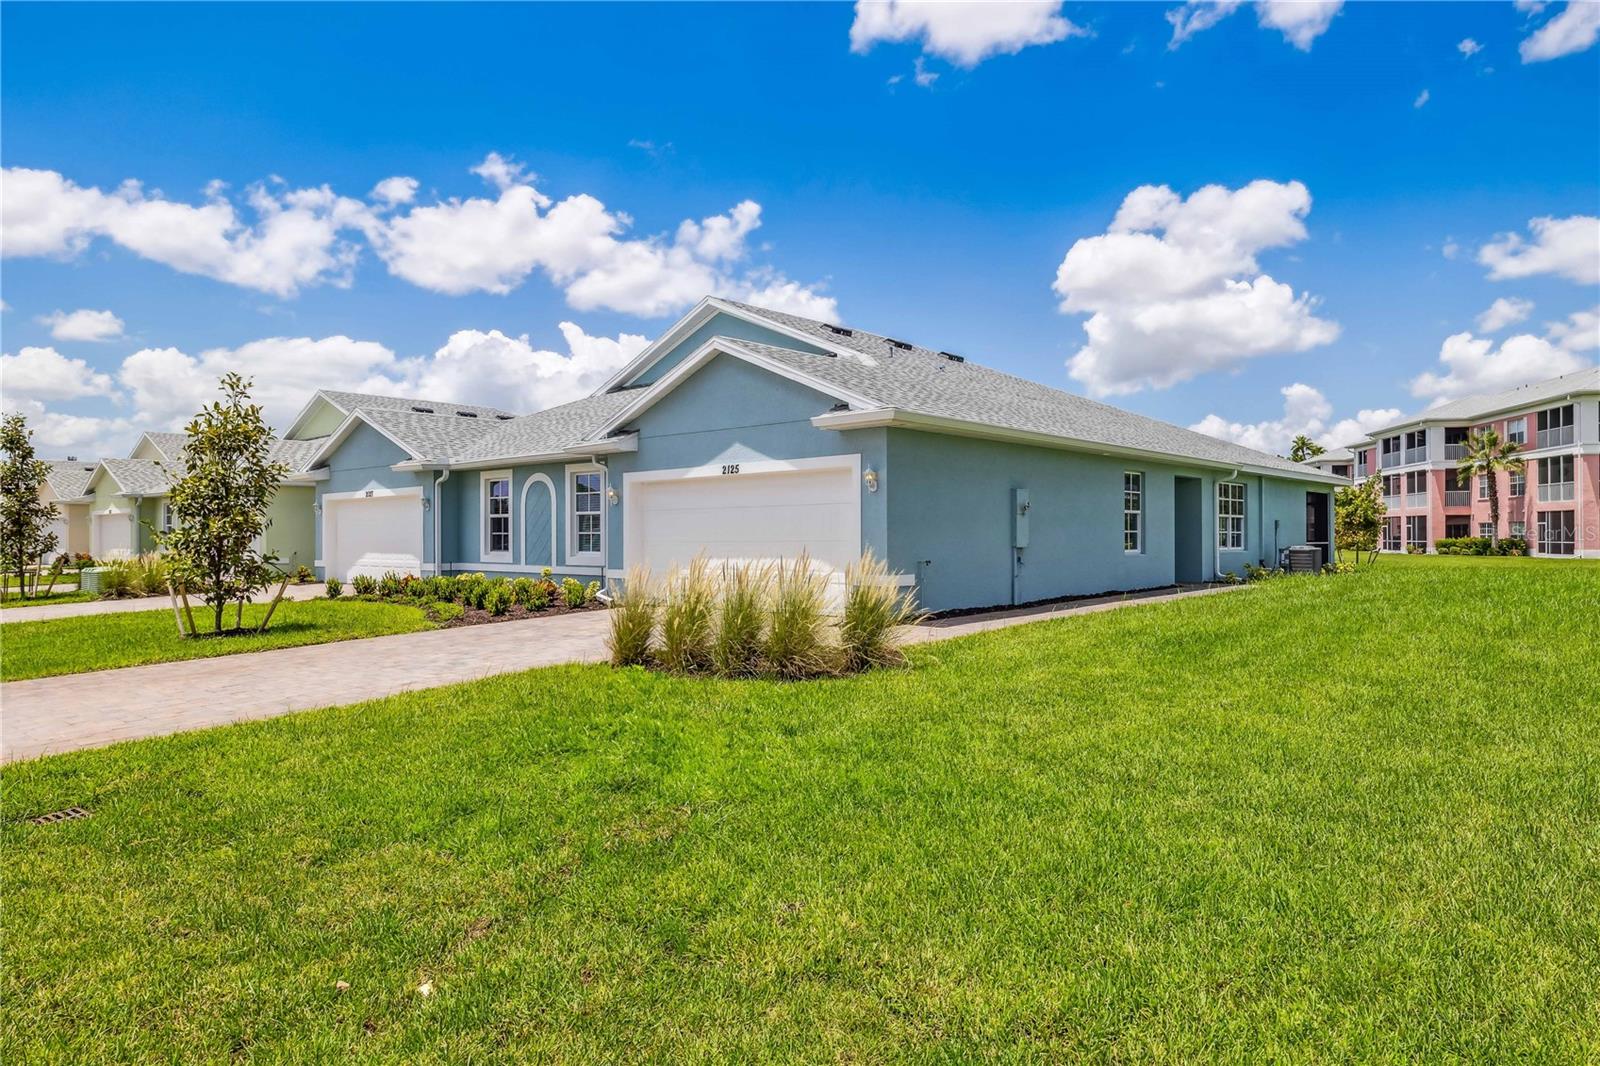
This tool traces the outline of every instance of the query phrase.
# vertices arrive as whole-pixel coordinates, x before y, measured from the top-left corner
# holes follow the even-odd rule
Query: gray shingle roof
[[[307,469],[311,460],[327,440],[327,436],[303,440],[291,440],[279,439],[274,442],[269,457],[272,461],[282,463],[288,467],[290,473],[301,473]]]
[[[181,462],[182,451],[186,440],[186,434],[178,432],[161,432],[151,431],[144,434],[154,445],[169,465],[177,464]]]
[[[1495,393],[1476,395],[1438,405],[1373,431],[1371,440],[1390,430],[1422,422],[1443,421],[1468,421],[1507,410],[1559,399],[1571,393],[1600,391],[1600,364],[1587,369]]]
[[[140,496],[165,494],[169,489],[170,479],[159,463],[152,460],[116,458],[105,458],[101,463],[123,494]]]
[[[727,304],[795,330],[824,343],[854,351],[862,358],[831,358],[745,341],[730,341],[888,407],[1022,431],[1227,464],[1279,470],[1305,476],[1306,468],[1289,460],[1208,436],[967,361],[955,362],[944,353],[853,328],[845,332],[817,321],[724,299]]]
[[[499,415],[510,415],[514,413],[491,407],[411,398],[326,390],[319,390],[319,394],[348,413],[358,409],[365,410],[382,410],[421,413],[414,410],[419,407],[431,409],[432,414],[454,416],[457,411],[471,412],[489,418]]]
[[[97,464],[78,461],[51,461],[46,478],[47,482],[58,499],[65,500],[75,499],[86,494],[89,480]]]
[[[562,452],[590,440],[604,423],[638,397],[638,390],[625,390],[599,394],[494,425],[494,429],[457,458],[464,462],[514,457],[547,455]]]
[[[453,459],[470,448],[497,427],[509,424],[490,416],[466,417],[456,414],[425,414],[407,410],[364,407],[359,410],[364,418],[422,459]]]
[[[1351,448],[1330,448],[1307,462],[1312,463],[1353,462],[1355,457]]]

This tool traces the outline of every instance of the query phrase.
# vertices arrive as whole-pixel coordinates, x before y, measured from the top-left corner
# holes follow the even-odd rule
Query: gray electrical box
[[[1019,488],[1013,490],[1013,511],[1014,525],[1013,548],[1026,548],[1029,544],[1029,520],[1028,516],[1031,505],[1029,501],[1029,493],[1027,489]]]

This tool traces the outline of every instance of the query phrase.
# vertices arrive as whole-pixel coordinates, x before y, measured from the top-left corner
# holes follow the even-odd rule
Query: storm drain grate
[[[40,825],[47,825],[61,822],[86,818],[92,815],[90,811],[77,805],[29,819],[31,824]]]

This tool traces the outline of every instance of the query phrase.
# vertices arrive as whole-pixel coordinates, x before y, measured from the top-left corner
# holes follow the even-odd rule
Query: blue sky
[[[3,193],[4,406],[31,414],[46,453],[124,451],[138,429],[167,427],[206,397],[220,369],[245,368],[279,423],[317,386],[382,388],[528,409],[580,396],[709,288],[903,337],[1136,410],[1273,449],[1302,428],[1333,442],[1392,411],[1593,364],[1600,289],[1600,6],[1572,4],[1032,4],[982,10],[901,2],[893,5],[273,6],[4,5],[0,55]]]

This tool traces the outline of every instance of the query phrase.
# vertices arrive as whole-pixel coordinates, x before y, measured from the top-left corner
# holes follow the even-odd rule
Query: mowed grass
[[[63,586],[58,584],[47,596],[43,591],[45,586],[41,585],[40,595],[24,598],[14,593],[0,603],[0,608],[6,609],[20,607],[80,602],[87,602],[96,598],[93,593],[81,591],[74,585]]]
[[[80,616],[42,621],[16,622],[0,625],[0,680],[7,681],[128,666],[191,659],[414,631],[433,627],[419,607],[378,602],[313,600],[280,602],[265,634],[215,635],[210,614],[197,604],[194,613],[200,636],[190,639],[180,639],[172,609],[152,601],[152,610]],[[260,621],[267,609],[267,604],[251,604],[243,611],[247,628]],[[233,625],[234,611],[229,608],[224,619],[225,630]]]
[[[1387,559],[1354,577],[1281,579],[1235,592],[1015,628],[913,650],[914,669],[823,683],[711,682],[586,666],[535,671],[358,705],[15,765],[3,771],[4,939],[0,1057],[9,1060],[705,1061],[1584,1061],[1600,1043],[1600,571],[1591,564]],[[35,828],[25,817],[78,803],[90,819]]]

